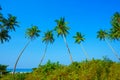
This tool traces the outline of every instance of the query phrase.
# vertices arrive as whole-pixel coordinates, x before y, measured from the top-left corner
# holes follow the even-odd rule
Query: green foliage
[[[55,26],[55,31],[57,32],[58,36],[61,35],[61,36],[64,35],[66,37],[69,32],[67,31],[70,29],[67,25],[67,22],[65,22],[65,18],[61,17],[59,20],[55,20],[55,21],[57,24],[56,28]]]
[[[114,13],[114,15],[112,16],[111,25],[112,23],[112,28],[111,28],[109,33],[110,39],[115,40],[120,40],[120,13],[118,12]]]
[[[2,13],[0,11],[0,42],[3,43],[10,40],[11,38],[9,34],[10,31],[15,31],[16,26],[20,26],[18,24],[17,17],[10,14],[8,14],[8,18],[4,17]],[[0,9],[1,10],[2,10],[1,6]]]
[[[69,65],[62,65],[58,63],[60,62],[54,62],[54,63],[50,61],[49,61],[44,65],[39,66],[38,68],[34,68],[33,72],[29,73],[16,73],[14,77],[12,74],[8,74],[2,78],[0,79],[3,80],[120,80],[120,76],[119,78],[120,72],[120,63],[114,62],[109,59],[110,58],[105,57],[104,56],[102,60],[97,60],[93,59],[89,61],[87,60],[80,62],[74,62]]]
[[[0,64],[0,78],[8,73],[9,72],[5,69],[9,66]]]
[[[41,40],[47,44],[48,43],[53,43],[54,41],[54,39],[52,31],[48,31],[46,32],[45,33],[43,38],[42,39],[44,40]]]
[[[76,35],[72,37],[75,38],[75,43],[81,44],[80,43],[85,40],[84,35],[83,36],[80,32],[76,32]]]
[[[10,37],[11,39],[10,35],[9,35],[7,30],[0,30],[0,39],[1,43],[5,43],[3,42],[6,41],[4,42],[9,41]]]
[[[16,73],[13,77],[13,74],[9,74],[3,77],[1,80],[24,80],[27,74],[28,73]]]
[[[32,26],[32,27],[27,29],[26,34],[27,37],[31,39],[34,39],[40,36],[39,33],[41,32],[38,28],[37,26]]]
[[[100,29],[97,33],[97,38],[99,38],[101,40],[105,40],[106,38],[107,36],[108,38],[108,33],[104,30]]]
[[[49,61],[48,60],[47,64],[40,66],[33,72],[27,75],[25,80],[119,80],[120,78],[119,79],[120,71],[120,63],[118,63],[114,62],[109,59],[105,57],[103,60],[94,60],[94,59],[90,61],[85,60],[87,61],[78,62],[74,62],[71,64],[67,66],[59,64],[58,62],[56,63],[52,63]]]

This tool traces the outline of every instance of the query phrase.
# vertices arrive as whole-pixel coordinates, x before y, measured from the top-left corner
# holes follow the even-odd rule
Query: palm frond
[[[75,39],[75,43],[81,44],[80,43],[85,40],[84,35],[83,36],[80,32],[76,32],[76,35],[72,37]]]
[[[53,43],[54,41],[54,39],[52,31],[49,31],[45,32],[45,33],[43,37],[42,42],[49,43]]]
[[[54,30],[57,32],[59,38],[60,34],[62,36],[64,33],[65,37],[66,37],[69,32],[67,31],[70,29],[67,25],[67,22],[65,22],[65,18],[61,17],[59,20],[55,20],[55,21],[57,24],[57,25]]]
[[[32,27],[27,29],[26,34],[27,37],[31,39],[34,39],[40,36],[39,33],[41,32],[38,28],[37,26],[32,26]]]

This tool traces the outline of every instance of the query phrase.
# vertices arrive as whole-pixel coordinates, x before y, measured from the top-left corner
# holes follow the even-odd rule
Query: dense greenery
[[[94,60],[94,59],[90,61],[85,60],[87,61],[78,62],[74,62],[71,64],[67,66],[59,64],[58,62],[56,63],[51,63],[49,60],[48,63],[42,66],[41,66],[32,73],[28,75],[27,76],[25,80],[118,80],[120,79],[119,74],[120,76],[120,63],[116,63],[111,61],[112,60],[107,59],[101,60]]]
[[[5,69],[9,66],[0,64],[0,78],[8,73],[9,72]]]
[[[19,73],[15,74],[15,78],[13,79],[13,75],[12,74],[8,74],[8,75],[0,79],[5,80],[9,80],[9,79],[11,80],[120,80],[120,76],[119,78],[120,72],[120,63],[111,61],[111,60],[105,57],[103,60],[96,59],[98,60],[93,59],[89,61],[87,60],[80,62],[74,62],[69,65],[62,65],[58,63],[60,62],[52,62],[48,61],[45,65],[42,65],[37,68],[32,71],[34,72],[28,73]]]

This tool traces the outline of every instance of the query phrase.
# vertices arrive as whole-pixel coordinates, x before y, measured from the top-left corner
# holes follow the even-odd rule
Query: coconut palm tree
[[[104,30],[103,31],[102,29],[98,31],[97,34],[97,38],[99,38],[101,40],[105,41],[106,43],[110,48],[116,57],[117,58],[120,60],[120,58],[114,49],[107,40],[106,38],[108,37],[108,33]]]
[[[68,50],[68,54],[69,52],[71,62],[73,62],[72,57],[68,44],[66,40],[66,37],[69,32],[67,31],[70,29],[67,25],[67,22],[65,22],[65,18],[62,18],[62,16],[59,20],[55,20],[55,21],[57,24],[57,26],[55,28],[56,33],[57,31],[58,37],[61,36],[63,37],[61,38],[63,38],[65,43]]]
[[[47,31],[46,33],[45,31],[44,37],[43,35],[42,42],[44,42],[46,45],[45,50],[41,60],[39,66],[41,65],[44,58],[46,54],[48,44],[51,43],[55,42],[54,41],[54,39],[52,31]]]
[[[75,43],[80,44],[81,48],[87,59],[88,61],[89,57],[86,51],[81,43],[82,42],[85,40],[84,35],[83,36],[80,32],[76,32],[76,35],[72,37],[75,39]]]
[[[27,29],[26,34],[26,35],[29,39],[28,43],[27,43],[20,53],[18,57],[14,66],[13,75],[15,73],[16,67],[19,60],[24,51],[27,47],[31,41],[32,40],[37,39],[35,38],[39,37],[40,30],[39,30],[37,26],[32,26],[32,27]]]

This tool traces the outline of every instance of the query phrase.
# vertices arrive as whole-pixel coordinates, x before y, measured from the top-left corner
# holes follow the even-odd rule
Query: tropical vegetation
[[[63,65],[58,62],[53,62],[49,61],[45,64],[41,66],[40,66],[32,71],[31,73],[17,73],[14,75],[16,75],[14,79],[12,74],[8,74],[4,77],[1,78],[1,80],[10,80],[8,79],[13,80],[118,80],[120,79],[119,74],[120,76],[120,63],[116,62],[114,62],[108,58],[106,57],[104,57],[104,58],[100,60],[98,59],[87,60],[80,62],[74,62],[69,65]]]
[[[75,43],[80,44],[82,50],[86,57],[86,60],[79,62],[74,62],[73,58],[72,57],[71,51],[69,47],[66,39],[70,29],[71,28],[67,26],[68,23],[66,22],[64,17],[60,17],[62,18],[55,20],[56,24],[55,28],[53,30],[45,32],[43,38],[42,37],[42,42],[46,44],[45,49],[42,57],[40,61],[40,63],[38,67],[33,69],[33,71],[29,73],[15,73],[18,62],[21,57],[23,53],[30,43],[32,41],[39,37],[40,35],[39,33],[41,32],[37,26],[32,26],[31,28],[27,28],[26,33],[26,37],[28,38],[28,42],[27,43],[19,54],[15,64],[14,65],[13,74],[10,73],[6,71],[7,66],[5,65],[1,65],[0,63],[0,80],[120,80],[120,63],[118,62],[114,62],[108,58],[106,57],[100,60],[98,59],[94,59],[90,60],[88,55],[82,44],[83,41],[85,41],[84,35],[80,32],[76,32],[76,35],[72,37],[75,39]],[[71,63],[72,64],[66,65],[61,64],[58,62],[52,62],[49,60],[46,64],[42,65],[42,63],[45,57],[48,46],[48,44],[53,43],[55,39],[54,40],[53,32],[55,31],[58,37],[62,37],[64,41],[67,48]],[[120,13],[118,12],[116,12],[112,17],[112,18],[111,22],[112,26],[109,30],[105,30],[101,29],[97,31],[97,38],[106,42],[108,46],[112,51],[116,58],[120,60],[120,58],[118,54],[110,43],[110,41],[114,41],[115,40],[119,41],[120,39]],[[1,12],[0,13],[0,42],[3,43],[10,40],[11,38],[9,32],[14,31],[16,30],[16,26],[20,26],[18,24],[17,17],[14,16],[10,14],[8,14],[8,18],[5,18]],[[0,8],[0,12],[2,10],[1,6]]]
[[[0,78],[7,74],[8,73],[7,69],[8,65],[4,65],[0,64]]]

